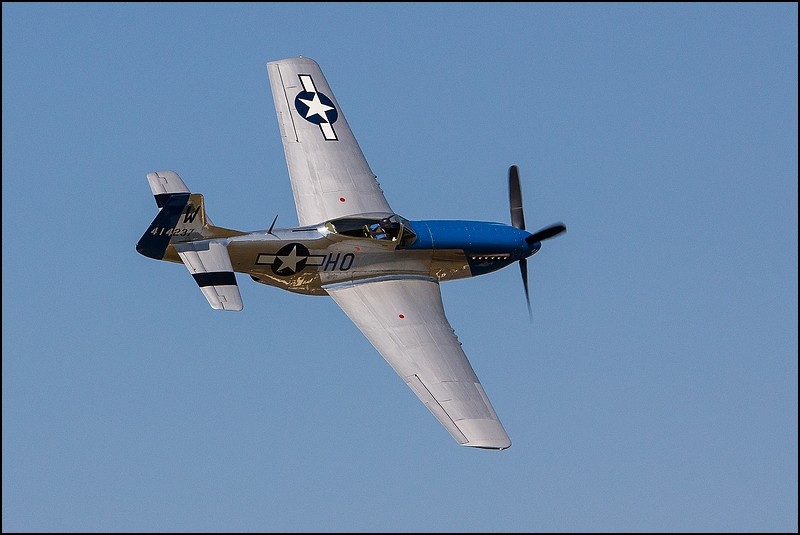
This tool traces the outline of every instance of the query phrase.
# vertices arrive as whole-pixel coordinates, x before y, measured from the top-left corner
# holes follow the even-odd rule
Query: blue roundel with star
[[[318,125],[325,123],[331,124],[335,123],[338,118],[338,113],[331,99],[319,92],[314,92],[302,91],[296,96],[294,104],[297,111],[303,118],[312,123]]]

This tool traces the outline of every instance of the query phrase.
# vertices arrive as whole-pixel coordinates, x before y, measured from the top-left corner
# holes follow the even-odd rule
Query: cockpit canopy
[[[396,214],[382,213],[378,214],[369,214],[357,216],[345,217],[325,222],[326,229],[332,233],[350,237],[367,238],[390,242],[397,242],[397,246],[408,246],[416,240],[416,235],[411,228],[409,221]]]

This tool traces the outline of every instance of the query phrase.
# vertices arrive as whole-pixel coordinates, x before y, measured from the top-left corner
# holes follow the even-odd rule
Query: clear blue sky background
[[[2,529],[6,531],[795,531],[798,527],[798,152],[797,4],[36,4],[2,3]],[[446,312],[514,443],[507,452],[460,448],[330,299],[289,294],[239,277],[245,308],[240,314],[212,311],[183,266],[144,259],[133,247],[156,213],[145,173],[171,168],[205,198],[213,222],[249,231],[297,221],[265,67],[266,61],[300,55],[318,60],[393,208],[406,217],[508,221],[507,168],[519,164],[529,229],[564,220],[569,230],[530,260],[533,321],[528,318],[518,268],[442,286]]]

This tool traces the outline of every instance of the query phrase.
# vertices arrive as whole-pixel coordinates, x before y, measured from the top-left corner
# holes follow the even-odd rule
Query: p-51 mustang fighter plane
[[[527,299],[528,291],[526,259],[540,250],[541,242],[567,230],[560,222],[532,234],[525,231],[518,172],[514,165],[509,172],[511,226],[499,223],[453,220],[406,220],[391,209],[316,61],[301,57],[267,63],[267,68],[300,226],[295,228],[275,228],[275,219],[267,231],[243,232],[213,225],[206,214],[202,194],[191,193],[179,176],[171,171],[150,172],[147,176],[159,212],[136,246],[138,253],[151,258],[185,264],[213,309],[242,310],[242,301],[234,272],[249,274],[257,282],[304,294],[331,296],[457,442],[465,446],[503,450],[512,444],[444,314],[439,282],[487,274],[519,261]]]

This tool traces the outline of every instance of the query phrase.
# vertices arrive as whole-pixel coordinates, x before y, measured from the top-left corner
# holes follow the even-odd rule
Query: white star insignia
[[[288,269],[293,273],[297,271],[297,265],[305,258],[297,256],[297,246],[295,245],[289,254],[284,256],[279,256],[276,258],[280,263],[278,268],[276,268],[276,271],[282,271]]]
[[[314,115],[318,115],[327,122],[328,120],[326,112],[335,108],[324,104],[320,101],[318,93],[314,93],[314,96],[312,100],[298,99],[309,107],[305,117],[307,119]]]

